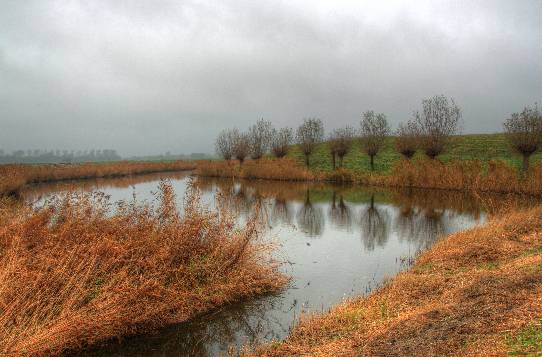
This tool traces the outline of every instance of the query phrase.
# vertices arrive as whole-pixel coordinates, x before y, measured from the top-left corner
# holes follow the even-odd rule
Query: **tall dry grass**
[[[213,177],[225,177],[251,179],[262,179],[288,181],[310,181],[322,179],[321,175],[312,172],[299,164],[299,162],[290,158],[284,158],[280,159],[267,159],[251,160],[247,161],[241,165],[235,162],[227,161],[217,161],[201,162],[197,164],[196,174],[200,176]]]
[[[106,195],[98,193],[70,193],[41,209],[19,209],[16,215],[9,209],[0,222],[0,355],[50,355],[78,349],[109,339],[155,329],[167,324],[181,322],[214,308],[248,297],[280,289],[286,281],[269,255],[272,246],[261,238],[259,222],[253,217],[240,229],[235,224],[235,219],[219,202],[217,211],[209,211],[200,204],[198,191],[192,188],[186,196],[184,214],[178,212],[174,192],[169,184],[161,182],[156,204],[120,203],[115,207]]]
[[[523,177],[517,169],[501,161],[492,161],[485,165],[476,160],[455,161],[448,163],[443,163],[437,160],[403,160],[397,163],[389,175],[354,172],[343,168],[329,172],[314,172],[309,170],[292,158],[272,160],[264,159],[249,161],[241,166],[233,162],[219,161],[199,163],[196,172],[199,176],[294,181],[325,181],[341,183],[356,183],[366,185],[450,190],[501,193],[512,193],[534,195],[542,195],[542,164],[533,165],[527,176]]]
[[[124,162],[104,163],[68,164],[26,165],[0,165],[0,195],[7,194],[16,194],[27,184],[43,182],[77,179],[115,177],[138,174],[173,171],[188,170],[194,169],[198,163],[187,161],[157,162],[136,162],[122,161]]]
[[[390,186],[441,189],[483,192],[508,193],[514,193],[536,195],[542,195],[542,164],[534,165],[524,179],[518,170],[500,161],[491,161],[485,168],[480,161],[456,161],[445,164],[435,160],[421,160],[415,161],[403,160],[395,166],[391,175],[385,178],[374,178],[375,183],[380,183]]]

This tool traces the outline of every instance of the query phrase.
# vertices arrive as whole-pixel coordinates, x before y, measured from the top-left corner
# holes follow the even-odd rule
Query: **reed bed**
[[[131,175],[158,172],[189,170],[195,169],[197,163],[188,161],[154,162],[136,162],[122,161],[124,162],[103,163],[65,164],[29,165],[0,165],[0,195],[18,194],[22,190],[25,185],[35,183],[79,179],[117,177]]]
[[[368,296],[347,301],[321,315],[304,315],[285,342],[273,343],[246,354],[262,356],[351,356],[412,355],[416,356],[469,355],[539,355],[542,351],[542,267],[542,205],[528,210],[512,210],[494,217],[486,225],[451,235],[437,242],[432,248],[421,255],[409,271],[401,273]]]
[[[287,181],[309,181],[322,180],[322,176],[318,173],[314,173],[299,164],[297,160],[288,158],[281,159],[263,159],[246,161],[243,165],[230,161],[218,161],[200,162],[197,166],[196,174],[200,176],[213,177],[224,177],[248,179],[261,179]]]
[[[425,160],[411,161],[403,160],[396,165],[389,177],[373,178],[374,183],[379,183],[390,186],[441,189],[482,192],[513,193],[535,195],[542,195],[542,164],[534,165],[525,177],[519,174],[518,170],[501,161],[491,161],[485,166],[478,160],[466,161],[455,161],[445,164],[437,160]]]
[[[456,190],[470,192],[514,193],[542,196],[542,164],[533,165],[526,177],[522,176],[517,169],[501,161],[491,161],[485,164],[477,160],[465,160],[443,163],[437,160],[403,160],[396,163],[390,175],[367,172],[355,172],[342,168],[332,171],[317,172],[308,170],[296,160],[288,158],[275,160],[262,159],[255,161],[249,161],[241,166],[232,162],[219,161],[200,163],[195,173],[201,176],[294,181],[324,181],[340,183],[355,183],[365,185],[395,187]]]
[[[183,214],[179,213],[174,192],[168,182],[161,182],[155,203],[120,202],[116,206],[102,193],[68,193],[40,209],[23,208],[0,210],[0,355],[53,355],[82,349],[111,339],[154,330],[167,324],[183,322],[197,315],[229,303],[280,289],[288,281],[278,270],[278,263],[269,258],[274,245],[261,237],[260,224],[255,215],[241,229],[235,225],[235,218],[218,200],[216,212],[204,208],[199,200],[200,194],[195,188],[189,190],[185,199]]]

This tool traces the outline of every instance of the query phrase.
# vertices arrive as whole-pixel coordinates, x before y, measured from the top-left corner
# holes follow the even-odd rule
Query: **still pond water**
[[[203,201],[212,207],[217,191],[226,194],[231,207],[237,211],[241,223],[249,214],[257,201],[265,207],[262,216],[269,228],[267,236],[279,243],[277,258],[284,262],[283,269],[292,279],[291,284],[281,293],[237,304],[198,318],[191,322],[168,327],[152,335],[131,337],[85,353],[89,355],[110,356],[216,356],[243,345],[284,338],[301,312],[321,312],[349,297],[367,294],[384,281],[410,265],[417,253],[429,247],[441,236],[482,223],[485,216],[478,201],[466,194],[440,191],[396,191],[363,187],[339,186],[316,183],[289,183],[262,181],[236,181],[221,179],[191,178],[188,173],[174,173],[35,186],[26,193],[27,200],[39,202],[51,195],[70,189],[104,191],[114,200],[144,200],[151,201],[161,179],[168,179],[174,187],[181,207],[186,188],[191,182],[201,190]]]

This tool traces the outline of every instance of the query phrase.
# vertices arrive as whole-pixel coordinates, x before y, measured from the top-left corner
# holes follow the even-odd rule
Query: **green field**
[[[445,163],[454,160],[478,160],[485,162],[492,160],[502,160],[518,168],[521,168],[521,156],[513,152],[505,138],[504,134],[471,134],[452,137],[446,151],[438,158]],[[375,171],[379,173],[389,173],[394,165],[401,157],[396,151],[394,145],[395,138],[389,137],[386,141],[385,147],[375,158]],[[359,142],[355,141],[352,150],[344,159],[344,167],[356,171],[370,171],[370,166],[369,157],[360,150]],[[311,156],[311,168],[315,170],[324,171],[328,171],[332,170],[332,162],[327,143],[323,143],[319,145]],[[303,160],[303,155],[298,146],[293,146],[288,156]],[[542,161],[542,152],[540,151],[531,157],[531,163]],[[414,159],[424,158],[423,153],[419,152],[415,155]]]

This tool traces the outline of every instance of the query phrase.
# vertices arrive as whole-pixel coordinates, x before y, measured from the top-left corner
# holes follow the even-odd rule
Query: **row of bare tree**
[[[305,157],[306,164],[310,167],[310,157],[317,145],[324,141],[324,129],[322,121],[316,118],[305,119],[297,129],[294,137],[293,129],[287,127],[276,130],[269,121],[261,119],[246,132],[241,132],[237,129],[227,129],[221,132],[216,141],[216,151],[225,160],[236,159],[242,164],[246,158],[258,159],[269,152],[277,158],[286,156],[291,145],[297,143]],[[461,118],[461,110],[454,100],[441,95],[422,100],[422,110],[414,112],[413,118],[399,125],[395,133],[395,149],[408,160],[419,150],[432,159],[443,153],[451,136],[458,132]],[[359,140],[362,149],[370,158],[371,169],[374,170],[374,158],[384,147],[391,130],[385,114],[370,110],[363,113],[358,131],[350,126],[335,129],[328,135],[329,151],[332,158],[333,168],[342,167],[344,158],[351,150],[354,140]],[[530,156],[542,147],[542,117],[537,105],[533,107],[526,107],[522,112],[513,114],[504,124],[505,131],[512,147],[523,156],[523,169],[527,171]]]

